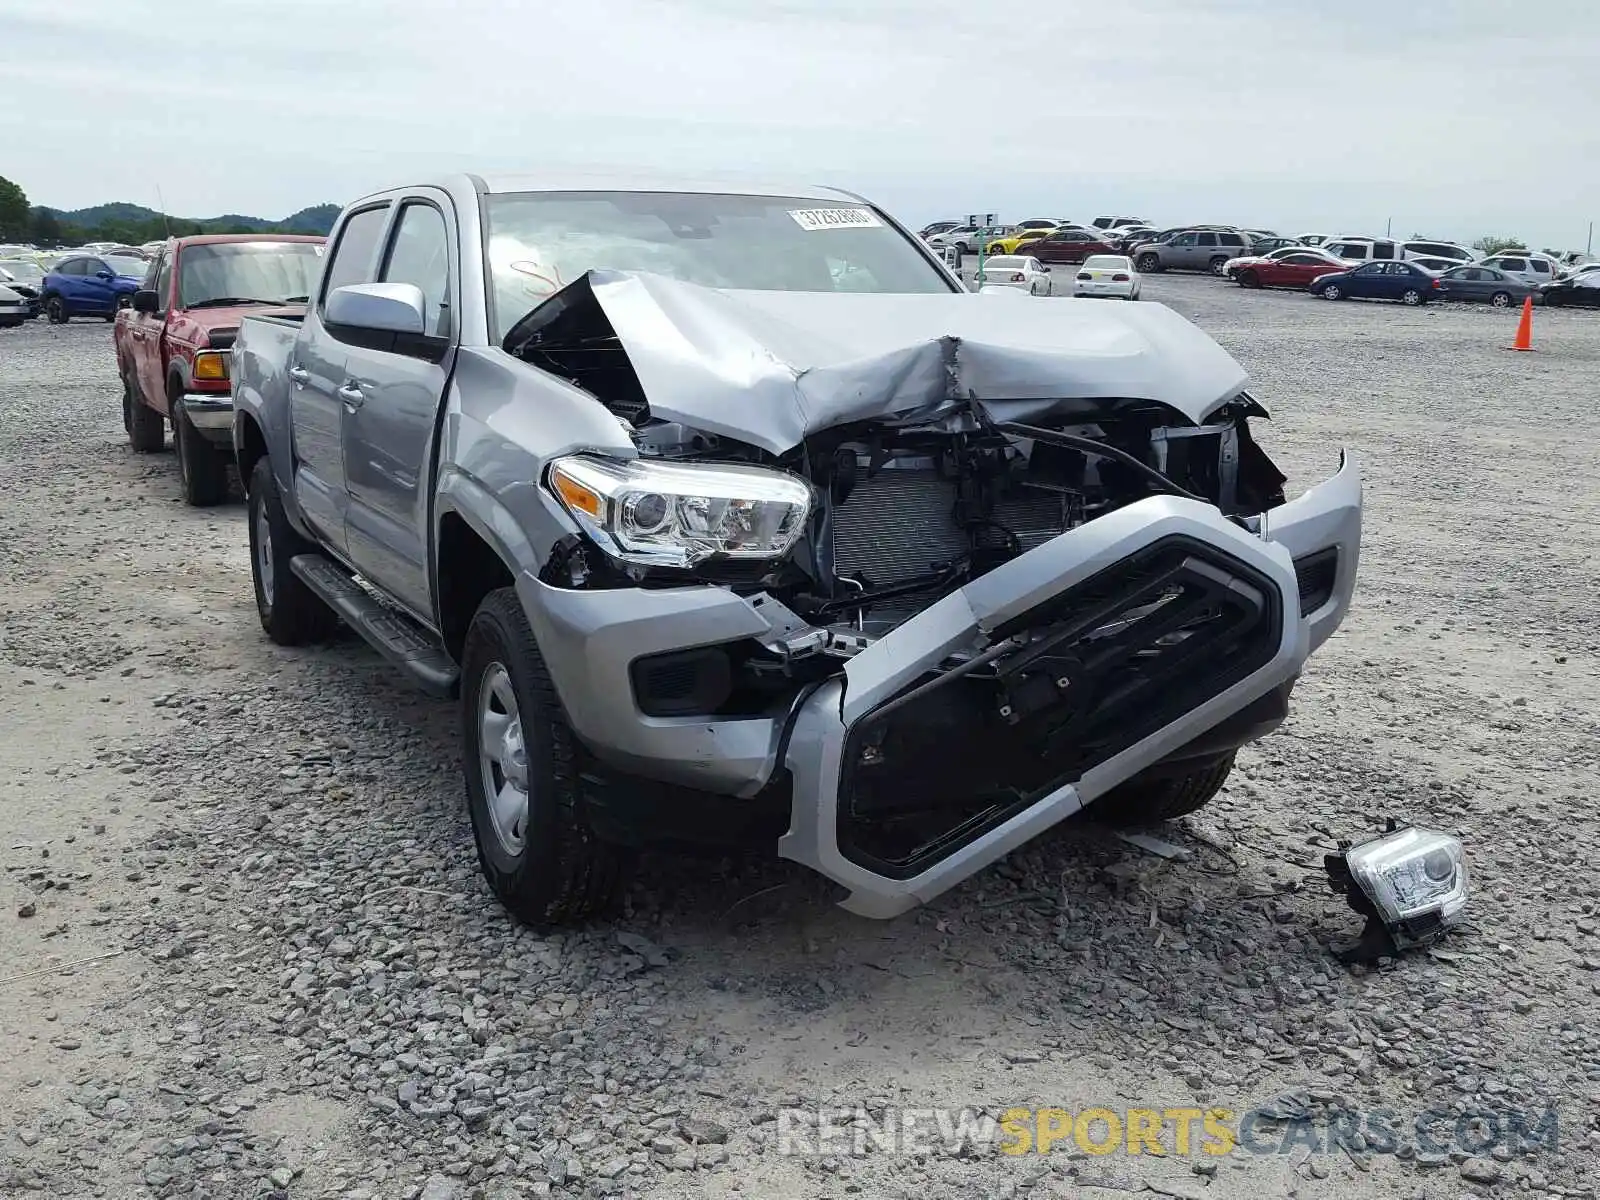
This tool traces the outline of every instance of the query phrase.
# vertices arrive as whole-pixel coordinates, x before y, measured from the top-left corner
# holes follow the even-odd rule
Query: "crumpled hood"
[[[727,290],[704,287],[656,274],[594,270],[556,294],[567,305],[590,302],[576,293],[589,290],[617,336],[654,415],[783,454],[813,433],[850,421],[930,415],[974,397],[996,420],[1038,420],[1064,399],[1134,399],[1161,402],[1198,424],[1246,386],[1243,367],[1200,329],[1163,304],[1033,298],[1020,293],[876,294]],[[532,313],[506,339],[512,351]]]

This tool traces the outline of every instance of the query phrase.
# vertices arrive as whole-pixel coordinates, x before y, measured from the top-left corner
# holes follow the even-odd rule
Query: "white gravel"
[[[453,709],[413,694],[354,639],[310,652],[271,647],[255,624],[241,507],[184,508],[170,454],[134,456],[121,433],[109,328],[96,321],[0,332],[0,1043],[0,1196],[490,1197],[614,1195],[788,1197],[1166,1196],[1230,1198],[1496,1195],[1592,1197],[1600,1164],[1600,983],[1596,795],[1600,790],[1600,463],[1593,436],[1600,390],[1600,316],[1540,312],[1533,355],[1508,353],[1516,313],[1316,301],[1190,277],[1150,277],[1145,295],[1192,316],[1242,359],[1275,418],[1259,435],[1298,489],[1331,471],[1344,443],[1363,455],[1368,481],[1367,539],[1354,614],[1301,681],[1291,723],[1248,753],[1224,797],[1171,835],[1195,851],[1190,863],[1137,857],[1081,828],[1043,840],[926,909],[886,925],[849,918],[804,873],[766,858],[647,859],[616,920],[548,939],[514,927],[479,883],[458,779]],[[923,1107],[1269,1107],[1281,1114],[1387,1111],[1399,1138],[1285,1154],[1090,1156],[1064,1142],[1052,1154],[779,1155],[775,1113],[788,1106]],[[1325,847],[1391,817],[1455,830],[1467,841],[1475,884],[1471,925],[1440,949],[1368,971],[1340,968],[1324,945],[1354,923],[1314,870]],[[1543,1115],[1559,1112],[1559,1144],[1419,1146],[1410,1125],[1421,1112]]]

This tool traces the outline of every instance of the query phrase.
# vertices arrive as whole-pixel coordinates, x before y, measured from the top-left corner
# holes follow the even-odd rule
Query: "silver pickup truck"
[[[233,349],[236,455],[247,490],[255,591],[263,629],[284,645],[321,640],[341,618],[427,690],[460,699],[466,793],[482,869],[501,902],[536,925],[576,920],[608,900],[630,847],[661,839],[759,839],[841,885],[847,909],[886,918],[926,901],[1087,805],[1104,820],[1142,824],[1195,810],[1220,790],[1239,747],[1276,727],[1305,660],[1345,617],[1357,572],[1362,492],[1354,462],[1291,502],[1249,422],[1265,416],[1234,359],[1171,309],[971,293],[903,226],[862,198],[833,190],[556,178],[461,176],[374,194],[347,207],[333,231],[321,281],[305,310],[245,317]]]

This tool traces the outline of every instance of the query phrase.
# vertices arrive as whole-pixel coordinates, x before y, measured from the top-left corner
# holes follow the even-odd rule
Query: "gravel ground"
[[[1310,1197],[1594,1196],[1600,1144],[1600,869],[1595,866],[1600,467],[1589,438],[1600,371],[1600,319],[1588,313],[1539,313],[1533,355],[1507,354],[1516,314],[1316,301],[1194,278],[1156,277],[1145,290],[1200,322],[1243,360],[1275,419],[1260,435],[1298,490],[1333,469],[1340,444],[1362,453],[1368,476],[1367,540],[1355,612],[1303,678],[1289,725],[1249,752],[1220,800],[1171,833],[1190,860],[1147,858],[1084,827],[1059,831],[922,910],[885,925],[849,918],[803,872],[764,858],[647,859],[614,921],[549,938],[513,926],[479,883],[459,784],[452,708],[415,696],[353,638],[313,652],[271,647],[254,621],[241,506],[183,507],[170,454],[134,456],[121,433],[108,327],[96,322],[0,332],[0,880],[0,1195],[489,1198],[521,1196],[912,1197],[1035,1196]],[[1091,1154],[1064,1140],[1048,1155],[1009,1156],[978,1144],[907,1153],[779,1154],[778,1110],[860,1105],[873,1114],[933,1106],[1265,1109],[1310,1123],[1262,1126],[1255,1153]],[[1368,970],[1339,967],[1325,947],[1354,924],[1314,871],[1322,848],[1394,816],[1459,832],[1472,857],[1472,924],[1439,949]],[[1555,1111],[1558,1137],[1518,1137],[1511,1113],[1533,1128]],[[1448,1114],[1420,1138],[1412,1120],[1430,1109]],[[1329,1121],[1363,1136],[1328,1139]]]

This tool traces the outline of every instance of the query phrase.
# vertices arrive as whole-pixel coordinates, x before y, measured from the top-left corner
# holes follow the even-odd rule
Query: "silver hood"
[[[1019,293],[877,294],[726,290],[701,286],[654,274],[595,270],[556,294],[565,308],[597,302],[628,359],[654,417],[680,422],[782,454],[815,432],[856,420],[918,417],[976,399],[996,420],[1037,420],[1064,400],[1145,400],[1163,403],[1197,424],[1246,386],[1247,375],[1235,360],[1200,329],[1163,304],[1032,298]],[[512,330],[505,345],[515,353],[541,323],[538,308]]]

